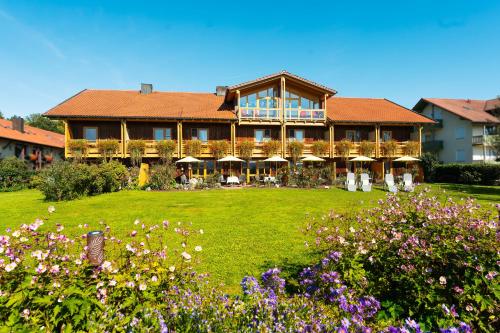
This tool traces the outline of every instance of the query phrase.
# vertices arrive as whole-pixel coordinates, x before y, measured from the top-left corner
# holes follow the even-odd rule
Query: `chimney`
[[[152,93],[153,89],[153,85],[152,84],[142,83],[141,84],[141,89],[140,93],[146,95]]]
[[[20,131],[18,132],[24,133],[24,119],[20,117],[13,117],[12,120],[12,126],[13,130]]]
[[[228,86],[216,86],[216,96],[225,96]]]

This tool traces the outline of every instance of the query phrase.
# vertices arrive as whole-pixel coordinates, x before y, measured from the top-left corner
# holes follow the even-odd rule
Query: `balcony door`
[[[170,140],[172,139],[172,132],[171,128],[154,128],[153,132],[155,141]]]
[[[191,139],[194,140],[198,140],[202,142],[203,143],[208,143],[208,129],[206,128],[195,128],[191,129]]]

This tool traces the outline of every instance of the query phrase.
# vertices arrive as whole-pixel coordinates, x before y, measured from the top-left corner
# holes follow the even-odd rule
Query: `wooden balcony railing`
[[[484,137],[483,135],[479,135],[475,136],[472,136],[472,144],[475,145],[481,145],[485,142]]]
[[[87,145],[86,158],[101,158],[102,156],[99,151],[98,145],[98,141],[87,141]],[[119,142],[119,146],[117,151],[113,156],[114,158],[118,158],[123,156],[123,148],[122,141],[120,140],[116,140]],[[67,157],[71,158],[75,156],[68,146],[66,146],[67,156]]]
[[[146,143],[146,147],[145,152],[143,157],[148,158],[158,158],[159,156],[156,146],[157,141],[153,140],[142,140]],[[124,156],[126,157],[130,157],[130,155],[126,145],[125,149],[125,153]],[[173,155],[174,159],[178,157],[178,149],[176,149]]]
[[[211,142],[216,141],[221,141],[219,140],[209,140],[208,142],[202,143],[200,155],[199,153],[192,157],[201,158],[214,158],[214,157],[211,151],[210,146]],[[184,157],[188,155],[186,151],[188,151],[186,149],[187,145],[185,141],[183,141],[182,146],[182,156]],[[228,144],[228,148],[226,152],[227,155],[231,154],[232,149],[231,148],[231,141],[227,140]]]

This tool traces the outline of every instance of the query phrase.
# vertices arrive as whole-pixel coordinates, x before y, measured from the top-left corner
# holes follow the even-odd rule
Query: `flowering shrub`
[[[450,199],[443,203],[428,195],[425,191],[407,196],[388,196],[386,200],[381,200],[379,207],[352,218],[331,213],[324,221],[310,223],[307,229],[315,231],[316,244],[330,254],[314,272],[314,278],[308,278],[306,285],[313,294],[325,298],[332,289],[338,290],[337,285],[328,286],[323,279],[330,278],[345,279],[347,288],[368,293],[380,300],[381,308],[378,319],[402,320],[410,316],[424,325],[427,330],[455,325],[459,319],[471,324],[479,331],[494,331],[498,321],[499,295],[500,291],[498,286],[499,240],[498,215],[490,210],[482,209],[472,199],[457,203]],[[339,276],[329,277],[325,275],[332,271],[340,272]],[[349,230],[342,230],[339,225],[350,225]],[[317,281],[323,278],[322,283]]]
[[[156,316],[152,321],[153,309],[161,309],[169,294],[179,292],[179,288],[187,288],[198,283],[200,278],[191,270],[192,252],[201,251],[201,247],[190,248],[187,241],[192,231],[182,225],[171,229],[167,220],[161,225],[146,226],[137,220],[134,224],[134,229],[123,241],[111,236],[109,227],[103,225],[107,250],[105,259],[100,266],[91,266],[86,259],[86,233],[80,237],[72,238],[64,234],[62,225],[56,225],[54,230],[46,230],[44,220],[38,219],[33,223],[10,231],[0,237],[0,326],[16,331],[23,330],[34,331],[43,327],[47,331],[81,331],[129,330],[141,322],[159,328]],[[182,246],[175,250],[171,244],[167,249],[165,234],[172,229]],[[54,211],[53,207],[49,207],[49,212]]]

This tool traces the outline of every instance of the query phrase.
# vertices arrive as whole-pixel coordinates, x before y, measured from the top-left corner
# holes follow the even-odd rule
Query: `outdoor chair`
[[[404,191],[409,192],[413,192],[415,187],[413,181],[412,176],[410,173],[407,173],[403,174],[403,187]]]
[[[387,188],[389,192],[396,193],[398,192],[398,190],[394,180],[394,176],[391,174],[386,174],[385,177],[385,185]]]
[[[372,183],[370,182],[369,175],[366,173],[362,173],[360,176],[360,188],[361,188],[363,192],[370,192],[372,188]]]
[[[355,177],[354,173],[349,172],[347,175],[346,184],[345,182],[345,187],[348,191],[355,192],[356,190],[356,186]]]

